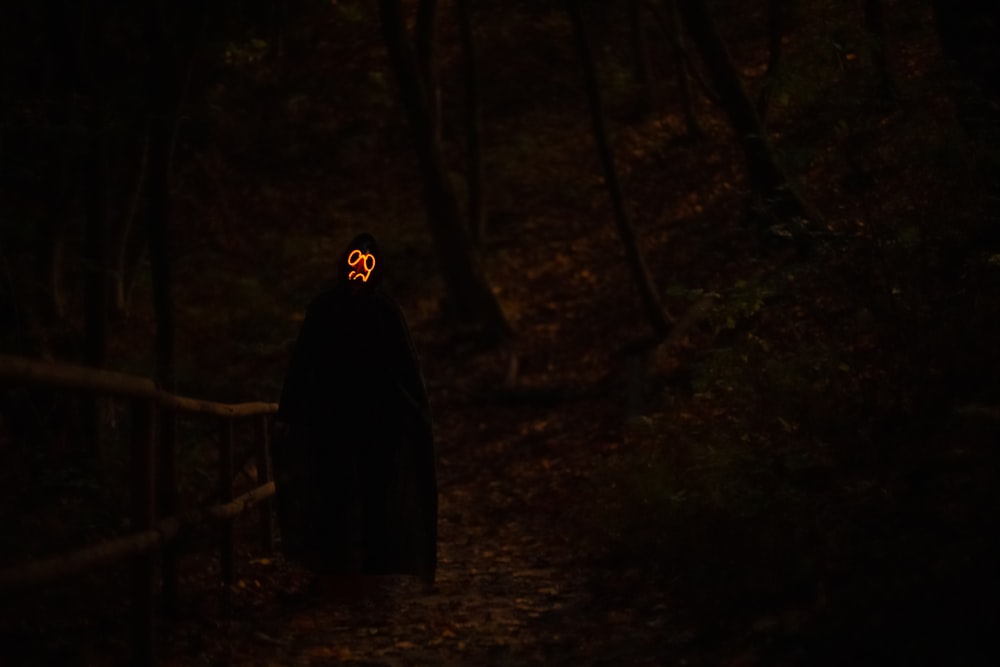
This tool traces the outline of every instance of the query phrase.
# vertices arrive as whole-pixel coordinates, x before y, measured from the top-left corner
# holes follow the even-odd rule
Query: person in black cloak
[[[364,232],[351,241],[338,263],[336,286],[318,295],[309,306],[294,347],[279,402],[274,457],[278,515],[284,553],[325,578],[342,582],[371,580],[363,575],[407,574],[420,576],[428,586],[433,583],[437,560],[437,493],[432,429],[425,386],[403,314],[394,300],[382,288],[384,261],[374,237]]]

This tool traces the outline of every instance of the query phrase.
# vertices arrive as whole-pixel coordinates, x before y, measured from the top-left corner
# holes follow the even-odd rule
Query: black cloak
[[[403,314],[394,300],[380,287],[384,263],[373,236],[362,233],[349,244],[339,262],[337,285],[316,297],[309,307],[293,351],[276,418],[283,433],[274,448],[278,514],[284,552],[318,572],[326,574],[414,574],[432,582],[436,568],[437,494],[432,430],[425,387]]]

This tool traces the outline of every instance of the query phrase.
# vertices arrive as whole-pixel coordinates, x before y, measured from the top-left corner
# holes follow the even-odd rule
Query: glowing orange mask
[[[348,280],[360,280],[363,282],[367,282],[375,266],[376,261],[374,255],[365,253],[358,249],[355,249],[350,252],[347,262],[352,269],[348,275]]]

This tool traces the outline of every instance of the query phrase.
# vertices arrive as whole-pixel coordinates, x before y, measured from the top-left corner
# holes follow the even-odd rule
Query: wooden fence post
[[[270,482],[272,477],[271,468],[269,433],[269,421],[267,415],[261,415],[257,421],[256,453],[257,487]],[[270,499],[260,503],[260,527],[261,549],[266,553],[272,553],[274,545],[274,539],[272,515],[272,503]]]
[[[220,434],[219,461],[219,501],[224,504],[233,500],[233,445],[234,435],[233,418],[223,418]],[[234,520],[230,518],[222,521],[220,529],[220,569],[223,582],[227,586],[235,583],[234,542]]]
[[[157,511],[160,517],[171,517],[178,511],[178,496],[176,476],[176,412],[168,408],[160,411],[158,428],[157,505]],[[163,545],[161,567],[161,596],[163,610],[170,615],[175,615],[177,611],[178,596],[177,585],[177,545],[174,540]]]
[[[150,528],[155,524],[154,465],[154,434],[155,413],[152,400],[138,399],[131,404],[132,532],[140,532]],[[147,552],[133,557],[133,664],[143,666],[153,665],[154,611],[154,552]]]

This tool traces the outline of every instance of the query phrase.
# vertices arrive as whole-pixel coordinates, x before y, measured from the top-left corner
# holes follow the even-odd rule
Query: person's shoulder
[[[312,311],[325,309],[335,304],[344,298],[342,292],[335,287],[329,287],[324,289],[314,296],[308,307],[308,311]]]
[[[397,301],[379,286],[363,290],[353,291],[342,285],[325,289],[314,297],[308,308],[307,315],[318,316],[323,314],[354,310],[385,316],[403,318],[402,311]]]
[[[398,301],[383,289],[380,288],[372,293],[373,298],[378,304],[382,311],[395,317],[405,320],[403,311]]]
[[[338,298],[334,289],[325,289],[314,296],[307,306],[302,324],[305,327],[312,328],[326,322],[335,317],[339,309],[337,304]]]
[[[382,286],[377,286],[371,293],[372,298],[389,307],[398,308],[398,304],[394,297]]]

